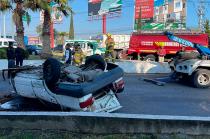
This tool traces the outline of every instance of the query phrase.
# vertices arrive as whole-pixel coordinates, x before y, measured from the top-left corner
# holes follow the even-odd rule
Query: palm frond
[[[4,12],[5,11],[12,9],[12,5],[11,1],[7,0],[1,0],[0,5],[0,11]]]

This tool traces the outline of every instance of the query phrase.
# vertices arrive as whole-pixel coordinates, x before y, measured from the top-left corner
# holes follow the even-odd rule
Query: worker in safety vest
[[[159,48],[157,52],[159,60],[159,62],[163,63],[164,62],[164,58],[166,54],[166,50],[164,48],[164,42],[159,42]]]
[[[112,62],[116,62],[115,61],[114,46],[115,44],[114,40],[111,35],[110,33],[106,34],[107,38],[105,42],[106,48],[105,57],[106,61],[108,61],[112,60]]]
[[[79,44],[78,45],[76,44],[74,52],[74,59],[73,60],[75,65],[79,65],[78,66],[82,64],[84,58],[84,54]]]

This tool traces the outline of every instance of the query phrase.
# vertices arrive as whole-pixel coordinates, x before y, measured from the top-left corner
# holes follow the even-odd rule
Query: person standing
[[[66,45],[65,56],[65,63],[67,64],[71,64],[72,58],[72,52],[71,45],[69,44]]]
[[[159,62],[162,63],[164,62],[164,58],[166,54],[166,49],[165,51],[164,46],[160,46],[160,47],[157,53],[159,58]]]
[[[9,47],[7,49],[7,55],[8,65],[8,69],[16,67],[15,66],[15,51],[13,47],[13,42],[9,42]],[[9,70],[8,70],[8,77],[9,79],[11,75],[11,71]]]
[[[75,46],[74,57],[74,64],[80,66],[82,64],[84,56],[84,54],[80,46],[78,45]]]
[[[105,57],[106,61],[109,61],[111,59],[114,64],[115,60],[114,47],[115,43],[114,40],[109,32],[107,35],[106,33],[107,38],[105,42],[106,48]]]
[[[24,55],[24,49],[19,46],[18,46],[15,51],[16,65],[17,67],[21,66],[19,67],[23,66],[23,61],[25,56]]]

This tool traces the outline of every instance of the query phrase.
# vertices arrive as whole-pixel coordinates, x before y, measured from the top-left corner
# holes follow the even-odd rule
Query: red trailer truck
[[[129,46],[127,53],[132,59],[136,59],[148,61],[153,61],[157,60],[157,52],[160,46],[157,45],[160,44],[160,43],[164,45],[164,49],[166,50],[166,58],[172,58],[176,53],[178,51],[181,49],[182,45],[176,42],[174,42],[170,41],[164,33],[133,33],[131,36]],[[197,33],[175,33],[178,37],[191,41],[191,42],[200,44],[204,46],[208,47],[209,41],[208,36],[207,34]],[[190,47],[186,47],[186,50],[189,51],[193,51],[194,49]]]

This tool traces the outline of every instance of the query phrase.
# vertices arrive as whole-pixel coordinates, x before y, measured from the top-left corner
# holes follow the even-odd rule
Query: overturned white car
[[[87,58],[84,65],[79,67],[73,66],[68,66],[61,63],[55,59],[51,58],[47,59],[42,66],[29,68],[24,68],[11,69],[12,74],[11,78],[11,82],[16,93],[22,97],[31,98],[36,98],[41,100],[44,102],[49,102],[54,104],[59,105],[63,108],[68,108],[81,111],[104,112],[111,112],[122,108],[118,100],[117,94],[122,92],[124,90],[123,71],[121,68],[114,64],[110,63],[106,63],[100,55],[94,55]]]

